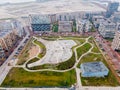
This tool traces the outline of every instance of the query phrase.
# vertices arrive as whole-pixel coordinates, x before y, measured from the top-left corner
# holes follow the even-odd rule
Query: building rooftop
[[[90,21],[86,19],[80,19],[76,21],[79,23],[84,24]]]
[[[93,73],[96,72],[94,73],[99,72],[108,71],[107,67],[101,62],[88,62],[90,63],[85,63],[81,64],[81,68],[84,73]]]
[[[32,25],[33,24],[50,24],[50,17],[45,15],[30,15]]]

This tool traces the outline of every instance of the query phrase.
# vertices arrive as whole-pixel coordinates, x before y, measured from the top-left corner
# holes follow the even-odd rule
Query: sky
[[[0,0],[0,4],[8,2],[13,3],[25,2],[32,1],[36,1],[34,0]],[[119,1],[120,3],[120,0],[110,0],[113,1]]]
[[[25,2],[32,1],[36,1],[34,0],[0,0],[0,5],[2,3],[11,2],[9,3],[14,3]]]

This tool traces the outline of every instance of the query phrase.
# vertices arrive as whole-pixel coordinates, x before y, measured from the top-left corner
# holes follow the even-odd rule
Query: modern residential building
[[[120,12],[115,12],[110,18],[110,20],[114,22],[116,25],[116,29],[119,30],[120,30]]]
[[[103,77],[108,75],[109,71],[107,67],[101,62],[91,62],[87,63],[82,63],[80,67],[80,68],[82,72],[82,75],[81,73],[82,77]]]
[[[9,55],[13,50],[16,44],[19,39],[19,37],[23,37],[22,36],[21,34],[23,33],[19,34],[22,30],[22,28],[18,27],[18,26],[15,22],[17,21],[13,20],[1,20],[0,23],[0,51],[2,54],[1,55],[6,57],[9,56]],[[2,58],[0,58],[0,59],[4,59]]]
[[[93,16],[92,19],[93,23],[95,28],[99,28],[100,23],[104,21],[105,20],[104,16],[97,15],[99,16]]]
[[[120,51],[120,30],[119,30],[117,31],[116,31],[112,44],[112,49],[118,51]]]
[[[111,16],[111,20],[115,23],[119,22],[120,24],[120,12],[116,12]]]
[[[111,17],[112,14],[114,14],[114,12],[118,11],[119,3],[120,2],[111,2],[108,4],[107,13],[106,11],[106,16],[107,18]]]
[[[85,20],[79,19],[78,21],[77,19],[76,27],[78,32],[83,33],[91,31],[92,25],[92,24],[89,20]]]
[[[72,32],[73,27],[72,29],[73,26],[73,22],[71,21],[60,21],[58,22],[59,26],[58,24],[59,28],[58,26],[58,32]]]
[[[1,46],[0,44],[0,61],[3,61],[5,58],[5,53],[2,47]],[[1,62],[0,64],[1,66]]]
[[[51,22],[52,23],[53,23],[57,22],[57,18],[56,14],[49,14],[49,15]]]
[[[24,24],[23,26],[22,22],[19,21],[14,19],[15,20],[11,20],[11,21],[13,28],[18,36],[21,37],[23,37],[25,34],[25,32],[23,28]]]
[[[114,37],[116,30],[116,26],[117,28],[116,24],[108,20],[103,20],[105,21],[101,22],[99,27],[98,30],[101,36],[102,34],[103,38],[114,38]]]
[[[51,28],[51,21],[49,16],[47,15],[31,15],[29,16],[30,18],[31,25],[33,32],[50,32]]]

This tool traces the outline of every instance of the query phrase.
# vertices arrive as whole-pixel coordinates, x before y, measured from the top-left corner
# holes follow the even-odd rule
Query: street
[[[22,44],[23,46],[24,41],[29,38],[30,33],[29,32],[28,28],[26,27],[25,26],[26,36],[24,38],[17,47],[8,58],[3,64],[0,68],[0,86],[4,80],[12,67],[7,64],[12,60],[12,59],[15,54],[18,50],[18,47],[19,49]],[[18,61],[14,61],[14,65],[13,63],[14,66],[17,62]],[[19,59],[14,59],[17,60]]]

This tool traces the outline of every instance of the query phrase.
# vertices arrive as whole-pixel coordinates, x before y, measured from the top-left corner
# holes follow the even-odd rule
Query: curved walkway
[[[74,48],[73,50],[75,53],[75,59],[76,61],[73,67],[69,69],[65,70],[60,70],[46,69],[34,70],[30,70],[26,68],[26,65],[29,60],[25,62],[26,63],[22,66],[14,66],[17,67],[22,68],[27,71],[32,72],[46,71],[50,71],[59,72],[66,72],[71,70],[74,69],[76,70],[77,84],[77,86],[78,90],[82,87],[80,76],[80,72],[81,72],[79,68],[77,68],[77,66],[81,59],[86,55],[90,53],[96,54],[100,54],[102,53],[98,53],[92,52],[92,50],[94,47],[94,45],[88,41],[91,37],[87,37],[89,38],[84,38],[85,40],[86,41],[82,44]],[[77,51],[76,49],[80,47],[81,47],[87,43],[88,43],[92,46],[91,47],[87,52],[83,54],[78,58]],[[78,38],[76,39],[80,39],[82,38]],[[62,37],[59,38],[62,39]]]

